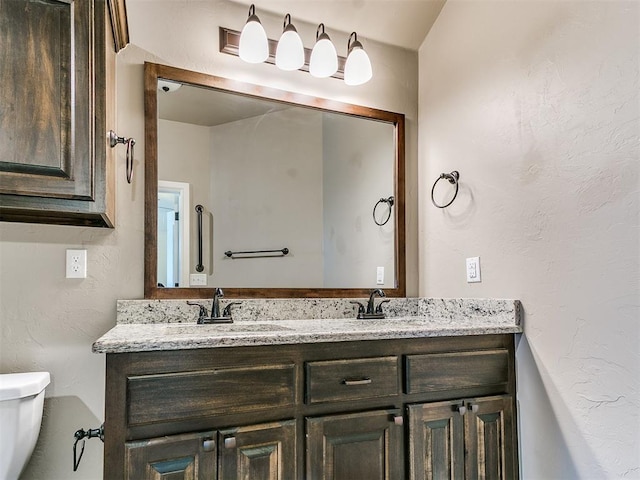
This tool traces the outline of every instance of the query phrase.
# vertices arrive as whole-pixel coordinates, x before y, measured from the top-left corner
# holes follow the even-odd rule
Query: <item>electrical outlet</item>
[[[378,267],[377,268],[377,274],[376,281],[377,285],[384,285],[384,267],[380,266]]]
[[[78,250],[66,249],[66,278],[87,278],[87,250]]]
[[[466,259],[466,274],[468,283],[472,283],[481,282],[480,257],[472,257]]]
[[[190,274],[190,286],[207,286],[207,275],[205,274]]]

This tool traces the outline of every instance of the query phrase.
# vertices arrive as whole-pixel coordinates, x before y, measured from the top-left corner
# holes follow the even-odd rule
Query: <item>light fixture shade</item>
[[[276,64],[280,69],[288,71],[298,70],[304,65],[305,59],[303,43],[296,29],[291,23],[289,13],[285,17],[284,31],[278,43],[276,51]],[[287,24],[287,16],[289,20]]]
[[[269,49],[267,35],[258,18],[255,14],[255,8],[252,4],[249,10],[249,16],[240,36],[239,45],[239,57],[243,60],[249,63],[260,63],[265,61],[269,55]]]
[[[347,85],[354,86],[363,84],[369,81],[372,77],[372,69],[370,60],[361,43],[357,40],[357,36],[354,31],[349,38],[348,47],[348,54],[344,70],[344,80]]]
[[[338,66],[338,60],[336,50],[328,35],[324,31],[324,25],[320,23],[317,33],[317,40],[312,51],[309,64],[309,70],[310,74],[316,77],[321,78],[329,77],[336,73]],[[319,33],[321,26],[322,28],[322,34]]]
[[[369,81],[372,77],[372,69],[370,60],[366,52],[361,48],[354,48],[347,58],[345,65],[344,76],[344,80],[347,85],[355,86],[363,84]]]

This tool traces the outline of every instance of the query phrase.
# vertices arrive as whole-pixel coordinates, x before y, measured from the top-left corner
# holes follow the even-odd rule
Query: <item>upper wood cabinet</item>
[[[128,40],[124,0],[0,0],[0,77],[3,87],[0,91],[0,220],[7,221],[110,227],[114,226],[115,204],[114,152],[109,145],[107,132],[115,127],[115,54]]]

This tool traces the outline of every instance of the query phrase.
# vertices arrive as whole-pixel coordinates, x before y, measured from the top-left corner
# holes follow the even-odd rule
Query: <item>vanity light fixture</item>
[[[303,43],[296,29],[292,23],[290,14],[286,14],[284,19],[283,28],[283,32],[277,45],[275,60],[276,65],[282,70],[289,71],[297,70],[303,67],[305,60],[305,55]]]
[[[268,39],[259,19],[255,13],[255,6],[253,3],[249,9],[248,18],[240,36],[239,47],[239,55],[241,59],[249,63],[262,63],[269,57],[269,52]]]
[[[336,73],[338,66],[338,61],[336,49],[325,30],[324,24],[320,23],[316,32],[316,41],[311,54],[309,65],[309,73],[315,77],[322,78],[329,77]]]
[[[363,84],[369,81],[372,77],[372,69],[370,60],[361,43],[358,41],[356,32],[352,32],[348,40],[347,57],[344,72],[344,80],[347,85],[355,86]]]

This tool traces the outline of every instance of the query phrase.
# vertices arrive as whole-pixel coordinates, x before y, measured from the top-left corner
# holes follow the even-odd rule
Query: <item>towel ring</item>
[[[458,193],[459,187],[459,182],[460,175],[458,171],[453,171],[450,173],[441,173],[440,175],[433,185],[431,192],[431,199],[434,206],[442,209],[447,207],[451,205],[456,198]],[[452,199],[447,203],[443,205],[439,205],[434,198],[434,194],[435,188],[438,183],[441,179],[446,179],[450,184],[455,185],[455,192]]]
[[[395,202],[394,196],[391,196],[387,198],[381,198],[375,205],[373,211],[373,218],[376,225],[381,226],[385,225],[390,220],[392,208]],[[387,203],[389,206],[388,215],[384,221],[380,222],[376,219],[376,210],[378,206],[383,203]]]
[[[124,144],[127,146],[126,153],[126,178],[128,183],[131,184],[132,183],[133,175],[134,153],[135,139],[131,138],[127,138],[118,136],[113,130],[109,130],[109,139],[110,147],[113,148],[119,144]]]

